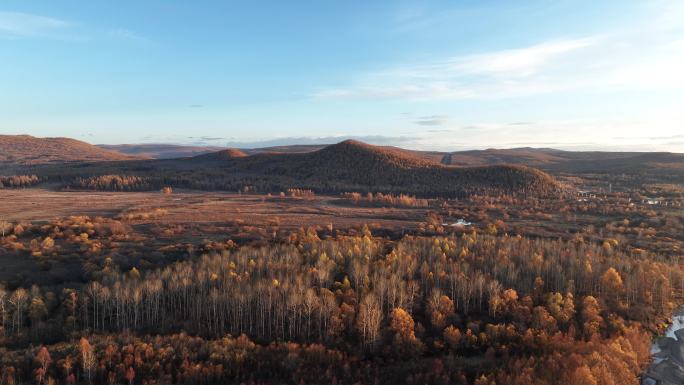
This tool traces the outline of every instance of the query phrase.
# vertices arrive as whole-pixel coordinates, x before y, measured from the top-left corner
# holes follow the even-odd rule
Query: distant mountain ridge
[[[684,154],[661,152],[620,152],[598,151],[568,151],[549,148],[539,148],[525,147],[506,149],[469,150],[449,152],[412,150],[387,146],[375,146],[379,148],[386,149],[424,160],[449,166],[466,167],[511,164],[527,165],[553,173],[562,172],[586,172],[593,171],[606,172],[661,168],[674,169],[684,169]],[[150,158],[163,159],[200,155],[228,149],[222,147],[200,146],[151,145],[104,145],[100,147],[121,152],[128,155],[145,156]],[[292,145],[258,148],[244,148],[238,149],[245,154],[250,155],[265,153],[280,154],[308,153],[317,151],[331,145],[308,145]]]
[[[561,190],[561,185],[551,176],[541,171],[525,166],[504,165],[467,168],[450,167],[420,156],[416,153],[393,148],[372,146],[358,141],[349,140],[313,151],[305,152],[261,152],[251,155],[242,150],[230,149],[189,157],[170,159],[141,159],[79,164],[77,168],[49,164],[32,167],[30,171],[46,180],[58,181],[71,188],[130,190],[151,190],[167,186],[206,190],[277,192],[292,188],[310,189],[320,192],[336,193],[349,191],[406,193],[424,196],[463,196],[471,194],[512,194],[523,193],[537,196],[554,194]]]
[[[100,148],[132,156],[156,159],[168,159],[195,156],[220,151],[226,148],[218,146],[198,146],[186,145],[164,144],[120,144],[118,145],[96,145]]]
[[[236,190],[247,187],[260,191],[270,191],[289,188],[309,188],[321,191],[346,191],[357,190],[449,195],[496,189],[503,191],[533,191],[543,193],[556,190],[558,184],[549,174],[568,182],[579,175],[588,184],[597,188],[608,188],[611,183],[625,187],[658,183],[684,184],[684,154],[655,152],[580,152],[541,148],[494,149],[447,152],[409,150],[386,146],[375,146],[352,140],[332,145],[302,145],[249,149],[233,149],[206,147],[163,145],[135,145],[109,146],[105,148],[126,148],[127,154],[119,153],[68,138],[35,138],[28,136],[0,136],[0,170],[9,175],[12,167],[32,167],[31,173],[45,173],[64,181],[106,174],[142,176],[147,182],[138,183],[134,189],[151,188],[163,183],[198,189]],[[78,169],[59,167],[51,169],[50,164],[58,165],[64,162],[93,162],[93,165],[79,165]],[[168,158],[171,154],[182,155]]]

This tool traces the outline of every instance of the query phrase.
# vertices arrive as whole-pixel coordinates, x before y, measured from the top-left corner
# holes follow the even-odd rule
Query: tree
[[[577,367],[573,373],[569,382],[570,384],[577,385],[597,385],[597,382],[592,373],[589,367],[585,365]]]
[[[40,385],[43,383],[47,374],[48,368],[52,361],[52,359],[48,350],[44,345],[38,351],[34,359],[39,366],[39,367],[36,371],[36,379]]]
[[[89,384],[92,383],[92,377],[96,364],[96,358],[95,353],[93,348],[89,342],[85,337],[81,337],[79,344],[81,356],[81,363],[84,374]]]
[[[533,310],[532,322],[532,326],[537,329],[544,330],[551,335],[557,331],[557,325],[556,318],[552,317],[550,313],[544,307],[540,306],[536,306]]]
[[[6,330],[7,316],[6,302],[8,293],[2,285],[0,285],[0,337],[4,336]]]
[[[23,288],[19,288],[10,296],[9,303],[14,307],[14,317],[13,324],[15,332],[21,330],[23,326],[24,314],[29,297],[28,292]]]
[[[600,307],[598,301],[592,296],[586,296],[582,302],[582,307],[581,316],[585,333],[587,336],[591,336],[599,331],[603,323],[603,319],[600,315]]]
[[[67,378],[73,374],[71,372],[73,367],[73,363],[71,355],[67,355],[62,364],[62,368],[64,369],[64,373]]]
[[[566,324],[571,320],[575,313],[574,300],[573,296],[569,293],[564,297],[559,293],[549,293],[547,296],[546,307],[551,315],[562,325]]]
[[[47,237],[41,242],[41,246],[40,246],[42,251],[47,251],[51,250],[54,246],[54,241],[51,237]]]
[[[460,347],[462,339],[462,334],[459,329],[449,324],[443,331],[443,337],[445,341],[453,351]]]
[[[31,301],[29,308],[29,317],[31,320],[33,326],[37,325],[37,324],[48,316],[48,311],[46,306],[42,298],[38,297],[34,297]]]
[[[600,279],[602,293],[604,293],[608,300],[609,304],[614,305],[618,302],[620,297],[624,291],[624,287],[622,278],[618,272],[612,267],[609,267],[605,272]]]
[[[428,310],[430,317],[431,324],[437,329],[441,330],[446,326],[448,319],[454,315],[454,303],[447,295],[440,295],[439,291],[435,289],[428,304]]]
[[[126,378],[129,383],[129,385],[133,385],[133,384],[135,377],[135,371],[132,366],[129,366],[126,372],[125,378]]]
[[[416,338],[414,328],[414,321],[410,314],[401,308],[396,308],[392,311],[391,316],[390,328],[394,335],[394,345],[395,351],[400,357],[407,358],[413,357],[421,353],[425,346]]]
[[[380,325],[382,321],[382,310],[376,297],[373,293],[368,293],[362,300],[359,309],[356,326],[361,335],[362,339],[366,345],[372,348],[377,341],[380,329]]]

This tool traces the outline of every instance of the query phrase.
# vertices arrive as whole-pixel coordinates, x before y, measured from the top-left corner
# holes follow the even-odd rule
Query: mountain
[[[119,145],[96,145],[100,148],[132,156],[156,159],[166,159],[188,157],[215,152],[224,149],[223,147],[213,146],[193,146],[166,144],[121,144]]]
[[[442,159],[442,163],[459,167],[467,167],[505,163],[514,164],[521,164],[537,168],[557,177],[581,177],[585,186],[591,188],[605,189],[611,186],[623,190],[632,188],[666,184],[684,184],[684,154],[664,152],[613,152],[591,151],[566,151],[542,148],[517,148],[515,149],[492,149],[476,151],[464,151],[445,154]]]
[[[0,136],[0,171],[7,175],[41,172],[50,174],[66,181],[79,177],[91,177],[100,174],[143,175],[152,182],[136,186],[159,184],[162,175],[180,185],[193,188],[235,190],[249,186],[260,191],[299,187],[333,191],[352,190],[407,192],[420,193],[424,191],[447,195],[451,192],[483,189],[486,184],[506,190],[498,181],[507,180],[508,175],[521,174],[505,183],[526,189],[515,183],[519,176],[534,174],[532,167],[565,181],[588,188],[606,189],[611,186],[623,190],[639,186],[663,184],[684,184],[684,154],[660,152],[635,152],[565,151],[547,148],[494,149],[447,152],[410,150],[385,146],[374,146],[351,140],[332,145],[294,145],[249,149],[144,144],[140,145],[120,145],[96,147],[83,142],[65,138],[36,138],[28,136]],[[62,162],[87,162],[100,161],[97,165],[87,166],[79,165],[78,169],[38,167],[45,164],[58,164]],[[450,181],[458,174],[459,181]],[[482,178],[490,174],[498,177]],[[540,192],[548,189],[535,187]]]
[[[552,177],[540,171],[528,167],[506,165],[471,168],[458,168],[448,167],[405,151],[392,148],[372,146],[358,141],[349,140],[308,153],[288,154],[259,154],[246,158],[243,165],[236,165],[241,169],[258,170],[258,174],[277,176],[282,179],[289,179],[299,187],[327,191],[374,191],[405,192],[423,195],[459,195],[480,192],[526,192],[543,195],[558,190],[559,185]]]
[[[175,145],[170,144],[121,144],[117,145],[96,145],[101,148],[137,157],[155,159],[168,159],[188,157],[216,152],[230,148],[214,146]],[[248,155],[266,153],[279,154],[302,153],[317,151],[332,144],[316,144],[308,145],[288,145],[253,148],[240,148],[239,150]],[[401,149],[394,147],[381,147],[402,151],[420,156],[433,161],[439,162],[446,153],[440,152],[417,151]]]
[[[267,152],[248,155],[243,151],[232,149],[185,158],[133,160],[85,164],[67,168],[50,165],[32,168],[32,173],[52,181],[61,180],[66,187],[75,188],[125,190],[152,190],[167,186],[205,190],[277,192],[291,188],[312,189],[318,192],[337,193],[348,191],[406,193],[425,196],[462,196],[476,193],[480,194],[521,193],[536,195],[554,194],[560,190],[560,185],[554,178],[543,172],[529,167],[504,165],[467,168],[449,167],[402,150],[374,146],[352,140],[325,147],[316,151],[283,153]]]
[[[237,158],[247,157],[249,155],[242,150],[238,149],[230,148],[232,149],[226,149],[214,152],[206,153],[207,154],[198,155],[194,158],[200,159],[211,160],[223,160]]]
[[[566,151],[549,148],[526,148],[473,150],[449,152],[412,150],[386,146],[379,146],[378,148],[400,153],[432,162],[450,166],[465,167],[510,164],[526,165],[544,170],[552,174],[567,173],[612,173],[616,172],[633,173],[642,173],[654,170],[661,172],[665,170],[674,170],[679,173],[684,167],[684,154],[660,152],[618,152],[596,151]],[[102,145],[98,147],[134,156],[158,159],[167,159],[193,156],[221,151],[226,148],[210,146],[190,146],[155,144],[143,144],[139,145]],[[245,155],[251,155],[267,153],[272,154],[312,153],[330,145],[285,145],[272,147],[240,149]]]
[[[134,157],[100,148],[82,141],[68,138],[39,138],[27,135],[0,135],[0,166],[29,165],[66,162],[80,162],[126,160],[134,159]]]
[[[451,165],[464,166],[474,166],[506,163],[523,164],[549,170],[566,171],[579,170],[577,171],[628,169],[647,166],[670,167],[679,168],[684,167],[684,154],[661,152],[614,152],[592,151],[567,151],[545,148],[516,148],[512,149],[495,149],[463,151],[446,153],[442,159],[442,163]]]
[[[441,163],[449,165],[464,166],[477,166],[499,164],[521,164],[538,167],[565,161],[568,159],[558,154],[563,151],[548,149],[522,148],[515,148],[513,149],[497,149],[477,150],[461,151],[448,153],[444,153],[441,159]]]
[[[169,159],[189,157],[217,152],[224,150],[230,150],[230,148],[215,146],[180,145],[168,144],[119,144],[115,145],[96,145],[100,148],[142,158],[157,159]],[[248,155],[252,155],[262,153],[300,153],[316,151],[328,145],[288,145],[281,146],[254,148],[240,148],[239,150]]]

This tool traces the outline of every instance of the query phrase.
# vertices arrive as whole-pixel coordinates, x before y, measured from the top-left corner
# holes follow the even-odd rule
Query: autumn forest
[[[653,340],[664,332],[684,297],[684,265],[680,264],[684,245],[684,191],[678,183],[651,183],[633,175],[546,173],[526,168],[451,168],[393,150],[381,150],[349,141],[317,152],[294,155],[212,154],[172,161],[170,165],[120,160],[100,165],[89,161],[56,177],[57,165],[21,165],[0,179],[2,202],[0,224],[0,384],[138,384],[474,384],[479,385],[638,384],[651,365]],[[286,174],[277,174],[282,162],[328,164]],[[163,176],[151,184],[154,166],[164,175],[177,168],[190,185]],[[462,180],[448,193],[448,180]],[[210,164],[206,175],[192,171]],[[207,175],[231,179],[228,185]]]

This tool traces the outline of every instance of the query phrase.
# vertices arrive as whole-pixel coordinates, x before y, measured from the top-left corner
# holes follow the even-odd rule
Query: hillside
[[[684,154],[661,152],[621,152],[599,151],[567,151],[548,148],[532,148],[528,147],[505,149],[470,150],[449,152],[412,150],[387,146],[383,146],[378,148],[435,163],[440,163],[444,165],[462,167],[470,167],[512,164],[523,165],[541,169],[553,174],[560,173],[609,173],[613,172],[636,173],[648,170],[684,170]],[[306,146],[285,146],[242,150],[248,154],[271,153],[299,153],[314,152],[327,146],[319,145],[308,145]]]
[[[249,155],[243,151],[239,149],[235,149],[231,148],[232,149],[225,149],[218,151],[195,156],[196,160],[198,159],[213,160],[225,160],[229,159],[246,157]]]
[[[684,168],[684,154],[657,152],[619,152],[597,151],[566,151],[549,148],[528,148],[472,150],[449,152],[412,150],[387,146],[377,146],[381,149],[434,163],[458,167],[469,167],[511,164],[523,165],[541,169],[554,175],[569,174],[605,174],[624,173],[629,175],[646,176],[654,172],[660,177],[682,179]],[[158,159],[168,159],[207,154],[223,150],[226,148],[206,146],[146,145],[116,145],[99,147],[118,151],[130,155]],[[313,153],[330,145],[285,145],[272,147],[254,148],[240,148],[241,152],[247,155],[266,154],[296,154]]]
[[[102,161],[127,160],[134,159],[131,156],[107,150],[78,140],[67,138],[39,138],[27,135],[0,135],[0,166],[21,165],[30,165],[65,162]]]
[[[651,165],[663,165],[680,166],[684,164],[684,154],[660,152],[615,152],[593,151],[566,151],[543,148],[515,148],[513,149],[496,149],[461,151],[443,154],[442,163],[451,165],[464,166],[474,166],[507,163],[522,164],[552,170],[565,170],[569,171],[576,169],[580,171],[587,170],[610,170],[618,168],[627,169]]]
[[[0,136],[0,163],[6,175],[30,173],[25,168],[39,167],[34,172],[44,173],[65,181],[106,174],[141,176],[152,182],[136,183],[132,189],[151,188],[161,183],[161,179],[186,187],[205,189],[235,190],[247,187],[260,191],[272,191],[295,187],[316,189],[322,191],[343,191],[358,190],[404,192],[448,195],[494,188],[509,191],[526,187],[526,183],[518,183],[519,177],[533,174],[531,167],[585,188],[596,189],[615,188],[623,190],[646,185],[684,183],[684,154],[647,152],[585,152],[538,148],[493,149],[451,152],[421,151],[384,146],[374,146],[351,140],[332,145],[285,146],[251,149],[162,145],[124,145],[96,147],[76,140],[63,138],[35,138],[28,136]],[[74,169],[54,168],[37,166],[68,162],[89,162],[94,161],[129,161],[125,162],[105,163]],[[542,182],[534,188],[546,191]],[[116,149],[125,153],[114,152],[107,149]]]
[[[311,153],[301,155],[300,166],[277,170],[285,175],[289,175],[298,180],[305,181],[312,185],[321,184],[322,189],[342,190],[346,186],[354,186],[361,190],[372,190],[374,185],[378,191],[406,191],[421,194],[433,194],[446,195],[493,191],[502,192],[531,192],[535,194],[544,194],[555,190],[558,186],[552,177],[540,171],[526,167],[505,165],[468,168],[453,168],[444,166],[410,152],[393,148],[373,146],[359,142],[348,140]]]
[[[151,190],[167,186],[207,190],[277,192],[292,188],[312,189],[318,192],[337,193],[348,191],[408,193],[424,196],[462,196],[476,193],[480,194],[523,193],[535,195],[555,194],[559,189],[559,184],[549,175],[529,167],[504,165],[469,168],[448,167],[395,149],[378,147],[354,141],[345,141],[313,152],[297,153],[261,153],[248,156],[240,150],[227,150],[188,158],[126,161],[83,165],[66,169],[54,166],[36,167],[34,172],[51,180],[60,180],[67,186],[78,189],[131,190]]]
[[[97,145],[97,147],[107,150],[138,157],[156,159],[166,159],[188,157],[220,151],[225,148],[214,146],[198,146],[184,145],[162,144],[122,144],[118,145]]]
[[[584,186],[591,189],[606,189],[610,186],[622,190],[661,184],[684,184],[684,154],[661,152],[632,152],[568,151],[540,148],[518,148],[514,149],[491,149],[448,153],[443,156],[442,163],[459,167],[468,167],[506,163],[527,165],[547,172],[557,177],[582,178]]]

